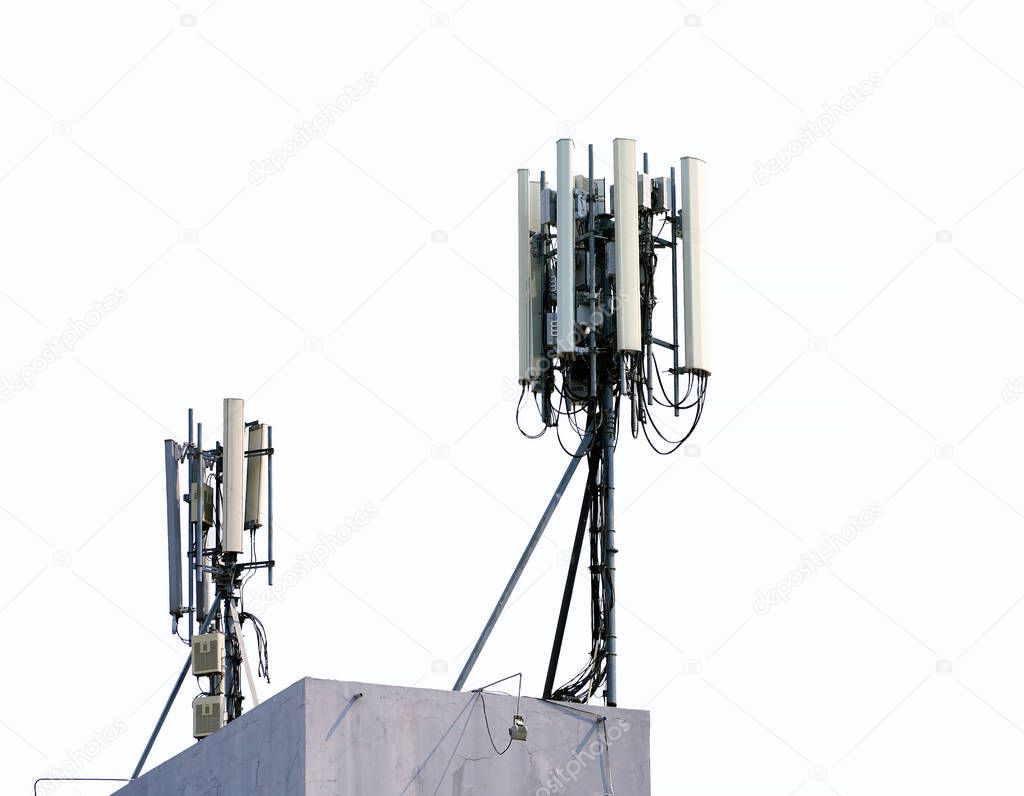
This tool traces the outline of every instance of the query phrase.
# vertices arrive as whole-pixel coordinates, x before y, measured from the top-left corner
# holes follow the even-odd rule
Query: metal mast
[[[257,421],[245,422],[243,400],[228,398],[223,402],[223,442],[203,449],[203,423],[194,423],[193,409],[188,410],[188,442],[164,441],[167,518],[170,630],[191,648],[132,776],[138,777],[190,668],[201,684],[202,695],[193,700],[193,735],[198,741],[243,714],[242,678],[244,673],[253,705],[259,705],[242,630],[243,623],[250,621],[256,630],[258,672],[269,681],[265,633],[261,620],[242,609],[243,586],[257,569],[267,569],[268,584],[273,585],[272,428]],[[187,505],[188,526],[184,556],[187,564],[188,601],[183,601],[181,501]],[[179,466],[187,461],[188,491],[182,496],[179,485]],[[267,558],[257,556],[257,532],[266,538]],[[181,638],[179,623],[187,616],[188,638]]]

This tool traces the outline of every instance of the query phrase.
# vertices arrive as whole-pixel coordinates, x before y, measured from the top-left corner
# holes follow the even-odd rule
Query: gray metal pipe
[[[671,266],[672,282],[673,350],[674,416],[678,417],[680,412],[678,405],[680,402],[679,365],[679,320],[678,297],[678,258],[676,203],[675,168],[670,168],[669,187],[671,197],[670,201],[672,252]]]
[[[602,445],[603,467],[603,497],[605,504],[605,528],[604,532],[605,552],[605,573],[606,587],[604,591],[605,609],[606,702],[609,707],[617,706],[617,645],[615,616],[617,597],[615,590],[615,562],[617,550],[615,544],[614,495],[614,458],[615,436],[615,401],[611,385],[606,385],[604,389],[603,436]]]
[[[268,586],[273,586],[274,555],[273,550],[273,451],[272,426],[268,425],[267,430],[267,503],[267,549],[268,567],[267,565]]]
[[[597,306],[596,246],[594,172],[594,153],[592,143],[588,148],[588,188],[589,192],[588,213],[587,287],[589,295],[589,340],[590,388],[589,395],[590,399],[596,399],[598,386],[597,369],[597,334],[596,330]]]
[[[204,561],[203,550],[204,532],[203,528],[204,512],[204,466],[202,450],[203,440],[203,425],[200,421],[197,425],[195,460],[195,494],[192,499],[191,505],[194,510],[195,521],[193,542],[194,548],[194,554],[193,558],[196,599],[196,616],[206,615],[209,596],[203,570]]]
[[[192,505],[191,500],[191,485],[194,480],[194,461],[192,455],[192,448],[194,440],[194,419],[193,408],[188,409],[188,446],[187,451],[188,463],[189,515],[187,525],[189,541],[188,545],[190,551],[194,535],[191,514]],[[188,586],[188,636],[190,643],[194,633],[195,620],[194,609],[194,580],[192,576],[192,556],[187,556],[189,569],[187,578]]]

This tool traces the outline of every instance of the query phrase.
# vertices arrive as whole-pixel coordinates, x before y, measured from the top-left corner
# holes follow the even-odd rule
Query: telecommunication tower
[[[257,421],[245,422],[243,399],[228,398],[223,401],[223,441],[203,449],[203,423],[194,423],[192,408],[188,412],[188,442],[180,443],[170,439],[164,441],[166,488],[170,631],[190,646],[190,652],[132,776],[138,777],[190,668],[200,684],[201,694],[193,700],[193,735],[198,741],[240,716],[243,710],[242,676],[244,671],[253,705],[259,704],[243,633],[243,624],[250,621],[256,632],[258,675],[269,679],[266,634],[260,619],[244,610],[243,588],[259,568],[267,571],[268,584],[273,585],[273,458],[272,427]],[[181,464],[187,471],[187,490],[182,494],[179,478]],[[182,503],[186,504],[186,534],[184,548],[182,542]],[[183,601],[183,574],[188,585],[187,603]],[[181,635],[181,624],[187,619],[187,639]],[[266,558],[258,558],[257,547],[266,549]]]
[[[544,698],[584,703],[597,695],[603,685],[606,705],[617,705],[616,545],[614,456],[622,421],[627,420],[634,439],[642,433],[655,452],[666,455],[676,452],[695,430],[703,409],[709,375],[705,331],[705,279],[702,261],[704,161],[683,156],[678,174],[673,166],[666,177],[650,177],[646,152],[638,173],[635,140],[618,138],[613,141],[613,180],[594,177],[594,149],[588,146],[587,175],[573,174],[573,140],[557,141],[556,186],[550,187],[543,170],[535,182],[526,168],[518,171],[519,377],[522,390],[516,412],[517,425],[524,400],[537,405],[541,427],[535,434],[518,427],[526,437],[538,438],[551,428],[571,461],[453,688],[462,689],[579,463],[587,460],[588,474],[545,680]],[[554,687],[576,575],[589,530],[591,645],[586,665],[565,685]],[[657,265],[666,253],[670,258],[671,329],[667,339],[656,336],[655,318],[660,286],[666,282]],[[566,424],[579,439],[575,452],[565,446],[560,432]],[[684,411],[689,419],[681,432],[668,429]],[[671,358],[671,367],[661,369],[657,354],[663,348]],[[673,419],[657,420],[655,414],[670,411]],[[662,374],[670,376],[671,396]]]

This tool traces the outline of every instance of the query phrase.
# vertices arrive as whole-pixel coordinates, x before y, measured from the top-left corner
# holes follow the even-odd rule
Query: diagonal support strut
[[[556,508],[579,464],[586,455],[594,438],[594,428],[589,427],[581,441],[580,445],[570,462],[559,484],[537,526],[513,573],[499,599],[458,678],[453,687],[453,691],[461,691],[511,595],[523,573]]]

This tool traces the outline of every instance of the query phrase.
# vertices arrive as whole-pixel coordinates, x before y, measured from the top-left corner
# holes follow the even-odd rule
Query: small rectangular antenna
[[[165,464],[168,564],[169,588],[169,612],[174,619],[172,623],[172,632],[176,632],[177,621],[182,615],[182,578],[180,500],[178,473],[178,445],[172,440],[168,439],[164,441],[165,447]]]
[[[267,426],[260,424],[250,428],[248,434],[248,450],[250,454],[247,458],[247,468],[245,494],[245,517],[244,526],[246,530],[253,530],[263,526],[263,507],[265,502],[266,488],[266,474],[268,458],[267,453],[251,453],[255,451],[265,451],[267,447]]]
[[[639,234],[636,156],[636,143],[634,139],[616,138],[613,143],[615,241],[614,257],[616,288],[616,325],[618,350],[639,352],[641,348],[641,309],[639,255]]]
[[[575,229],[574,184],[571,159],[573,143],[572,139],[559,139],[556,144],[557,150],[556,226],[557,230],[557,344],[556,349],[559,354],[574,353],[576,348],[575,337],[576,306]]]
[[[703,240],[704,160],[692,157],[682,157],[680,163],[681,212],[684,309],[684,368],[690,371],[709,371],[704,325],[706,315],[705,296],[706,289],[702,246]]]
[[[224,490],[223,501],[224,509],[222,553],[243,553],[244,489],[243,479],[244,475],[244,403],[242,399],[226,398],[224,402],[223,486]]]

